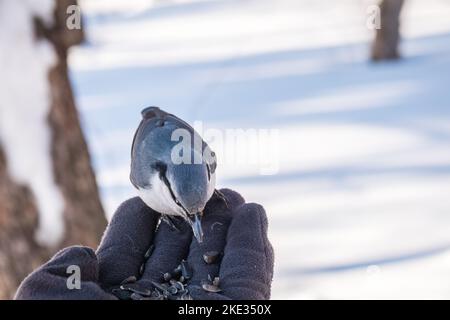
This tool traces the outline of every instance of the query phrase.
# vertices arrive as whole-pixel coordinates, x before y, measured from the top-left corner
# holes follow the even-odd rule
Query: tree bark
[[[76,244],[86,245],[94,248],[98,245],[106,223],[88,150],[81,128],[68,75],[67,52],[70,46],[80,43],[84,37],[80,29],[69,30],[66,26],[66,10],[69,5],[76,4],[76,0],[56,0],[54,23],[51,27],[47,27],[39,20],[35,20],[36,37],[45,38],[51,42],[58,58],[58,62],[50,71],[48,79],[51,90],[51,102],[48,123],[52,138],[51,156],[55,180],[63,196],[65,204],[64,214],[65,230],[64,239],[54,248],[45,248],[38,244],[34,238],[39,218],[36,204],[32,193],[29,188],[14,181],[8,173],[8,166],[4,152],[0,145],[0,299],[11,298],[14,294],[17,287],[26,275],[49,258],[59,249],[66,246]]]
[[[404,1],[405,0],[383,0],[380,5],[381,28],[377,30],[372,49],[371,57],[373,61],[388,60],[398,59],[400,56],[398,46],[399,48],[400,32],[400,14]]]
[[[0,299],[7,299],[12,297],[19,283],[25,276],[49,257],[51,253],[49,249],[39,246],[34,239],[34,234],[38,221],[38,216],[36,207],[33,200],[33,196],[30,191],[26,186],[22,186],[12,181],[7,172],[7,167],[6,160],[0,147]]]

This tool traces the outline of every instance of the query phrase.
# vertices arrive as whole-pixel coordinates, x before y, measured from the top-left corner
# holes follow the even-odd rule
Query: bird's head
[[[215,181],[210,180],[216,176],[211,176],[209,166],[204,162],[200,164],[168,164],[165,177],[162,177],[162,181],[172,194],[170,195],[175,203],[178,214],[184,217],[187,222],[191,225],[195,236],[201,242],[203,236],[200,221],[205,207],[208,201],[211,197],[214,191]]]
[[[198,241],[202,242],[202,232],[200,220],[207,202],[213,194],[215,189],[215,169],[216,165],[214,153],[206,151],[210,148],[200,138],[201,144],[187,143],[174,138],[174,132],[179,129],[186,130],[192,139],[199,137],[194,129],[178,118],[157,108],[148,108],[143,111],[143,118],[134,138],[131,157],[131,172],[130,179],[134,186],[138,189],[139,195],[148,206],[164,215],[173,216],[182,216],[191,226]]]
[[[203,162],[202,164],[168,164],[167,169],[166,176],[178,205],[183,208],[189,215],[193,215],[199,212],[202,212],[205,207],[207,202],[211,196],[213,191],[210,187],[214,186],[214,182],[210,180],[211,178],[207,164]]]

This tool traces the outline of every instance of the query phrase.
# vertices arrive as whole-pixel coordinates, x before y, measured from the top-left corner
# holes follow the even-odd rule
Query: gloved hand
[[[255,204],[246,204],[243,198],[233,191],[224,189],[222,193],[225,197],[226,203],[216,195],[208,202],[202,221],[204,233],[204,241],[200,245],[192,235],[192,230],[184,221],[176,218],[172,219],[174,227],[162,221],[158,227],[159,214],[149,208],[138,198],[129,199],[119,207],[109,225],[96,254],[91,249],[82,247],[73,247],[62,250],[46,264],[38,269],[26,278],[18,290],[16,298],[21,299],[113,299],[117,296],[121,298],[145,298],[156,288],[167,289],[158,285],[163,282],[163,274],[175,270],[184,258],[191,273],[186,282],[188,295],[182,296],[197,299],[269,299],[273,270],[273,250],[267,238],[267,219],[263,208]],[[81,270],[81,290],[68,290],[66,283],[68,265],[78,265]],[[214,263],[206,264],[203,255],[211,251],[219,252],[220,256]],[[220,292],[211,292],[204,290],[211,288],[211,281],[218,276]],[[171,297],[181,297],[179,293]]]

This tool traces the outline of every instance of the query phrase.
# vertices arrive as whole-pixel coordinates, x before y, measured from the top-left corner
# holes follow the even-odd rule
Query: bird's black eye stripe
[[[185,211],[187,211],[177,199],[171,187],[171,185],[166,175],[167,169],[167,165],[161,162],[156,162],[153,166],[154,169],[158,171],[159,174],[161,179],[168,189],[172,198],[175,203]]]
[[[164,163],[158,162],[154,165],[155,168],[158,172],[160,177],[163,182],[167,187],[168,188],[172,198],[178,204],[179,201],[176,198],[174,194],[169,181],[167,178],[166,174],[167,170],[167,166]]]
[[[180,202],[177,200],[171,187],[170,183],[167,178],[165,174],[163,175],[161,175],[162,180],[167,187],[169,191],[171,196],[174,201],[178,206],[182,207]]]

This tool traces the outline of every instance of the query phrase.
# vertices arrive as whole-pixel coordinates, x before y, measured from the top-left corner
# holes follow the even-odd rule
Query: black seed
[[[137,281],[137,278],[135,276],[132,276],[128,277],[125,279],[120,283],[121,285],[131,283],[133,283]]]
[[[216,262],[218,259],[220,255],[219,252],[215,251],[207,251],[203,256],[204,261],[208,264],[212,264]]]

